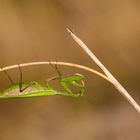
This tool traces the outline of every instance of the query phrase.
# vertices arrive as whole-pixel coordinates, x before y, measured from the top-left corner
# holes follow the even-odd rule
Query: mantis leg
[[[68,84],[71,84],[75,86],[80,88],[79,95],[83,95],[85,90],[85,85],[83,80],[84,78],[84,76],[80,74],[77,74],[63,78],[62,79],[62,75],[59,70],[56,64],[55,65],[55,69],[58,75],[58,76],[51,78],[51,80],[59,79],[60,84],[66,92],[70,94],[74,94],[70,88],[69,88]],[[47,80],[46,83],[48,89],[53,89],[54,91],[53,87],[50,86]]]
[[[3,70],[3,71],[9,80],[12,86],[14,83],[11,77],[6,70]],[[2,68],[1,67],[1,69],[2,69]]]
[[[46,88],[50,90],[55,90],[49,83],[49,82],[57,79],[61,79],[61,74],[59,70],[58,69],[57,65],[55,63],[54,67],[50,62],[50,66],[52,66],[55,70],[57,72],[57,76],[54,76],[46,80]]]
[[[19,86],[20,94],[22,92],[33,85],[36,85],[36,88],[41,89],[42,89],[42,88],[39,83],[35,82],[31,82],[27,85],[24,87],[23,86],[23,76],[22,71],[20,65],[19,65],[20,79]]]
[[[22,71],[20,65],[18,64],[20,74],[20,78],[19,87],[20,92],[23,92],[25,88],[22,87],[23,80]]]
[[[50,66],[52,66],[55,70],[56,71],[58,76],[56,77],[58,77],[57,80],[58,78],[61,79],[62,75],[58,68],[57,64],[52,65],[50,62]]]
[[[69,94],[73,94],[73,93],[69,87],[68,86],[66,82],[60,81],[61,86],[65,89],[65,91],[69,93]]]
[[[68,93],[73,94],[73,93],[69,87],[68,88],[68,84],[71,84],[75,86],[80,88],[80,91],[77,93],[80,94],[82,96],[84,94],[85,88],[85,84],[83,80],[84,79],[83,75],[72,75],[74,76],[70,76],[62,79],[61,80],[60,82],[62,86]]]
[[[36,87],[39,91],[40,88],[40,90],[43,89],[40,85],[39,83],[35,82],[30,82],[29,84],[24,87],[23,86],[21,90],[20,88],[21,91],[19,92],[23,92],[24,91],[33,85],[36,85]]]
[[[43,88],[36,82],[32,82],[27,85],[23,87],[23,76],[22,71],[20,65],[19,66],[20,78],[20,82],[18,83],[19,85],[19,89],[20,93],[21,93],[28,88],[33,85],[37,85],[35,86],[39,89]],[[14,85],[15,84],[12,79],[11,77],[5,69],[4,72],[7,77],[12,85]]]
[[[46,89],[52,90],[56,90],[49,84],[50,81],[55,80],[60,78],[57,76],[53,76],[55,77],[52,77],[46,80]]]

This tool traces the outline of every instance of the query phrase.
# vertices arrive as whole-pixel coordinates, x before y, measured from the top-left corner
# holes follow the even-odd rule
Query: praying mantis
[[[22,75],[22,71],[20,65],[19,66],[20,78],[20,82],[16,84],[15,84],[10,76],[7,71],[4,70],[5,75],[7,76],[9,80],[12,85],[0,93],[0,99],[9,98],[13,98],[28,97],[45,96],[49,96],[60,95],[70,97],[79,97],[84,95],[85,89],[84,76],[80,74],[75,74],[71,76],[63,77],[59,70],[58,69],[57,65],[55,65],[55,69],[57,73],[57,76],[51,77],[50,79],[46,80],[46,84],[47,85],[43,86],[38,82],[32,82],[28,84],[27,83],[23,83]],[[64,92],[60,91],[59,91],[52,86],[50,85],[50,81],[54,80],[57,78],[60,85],[64,90]],[[77,92],[73,92],[70,87],[69,89],[69,84],[71,84],[75,87],[79,88],[79,91]]]

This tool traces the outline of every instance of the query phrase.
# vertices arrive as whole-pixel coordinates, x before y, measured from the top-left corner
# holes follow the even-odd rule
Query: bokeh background
[[[68,27],[74,30],[77,35],[81,38],[106,66],[140,104],[140,67],[139,63],[140,59],[140,0],[52,0],[0,0],[0,67],[16,64],[35,61],[48,61],[48,60],[73,62],[84,65],[100,70],[67,34],[66,29]],[[0,140],[33,140],[113,140],[140,140],[140,116],[134,109],[115,88],[104,80],[93,74],[73,68],[63,67],[59,67],[60,71],[65,75],[71,75],[78,72],[86,75],[86,92],[84,98],[75,99],[62,97],[41,97],[25,99],[0,100]],[[56,74],[54,70],[49,66],[36,66],[23,68],[22,67],[24,82],[38,81],[43,84],[46,79]],[[5,88],[10,85],[9,81],[1,71],[0,76],[0,88],[1,92]],[[8,71],[16,84],[19,80],[19,73],[18,69]]]

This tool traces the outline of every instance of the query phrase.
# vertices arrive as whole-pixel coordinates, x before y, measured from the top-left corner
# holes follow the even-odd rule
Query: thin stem
[[[140,106],[138,104],[131,96],[124,88],[116,79],[108,70],[95,55],[83,42],[80,38],[79,38],[69,29],[67,29],[67,30],[70,35],[74,40],[84,51],[94,62],[98,65],[108,78],[109,80],[116,88],[131,104],[138,112],[139,114],[140,112]]]
[[[64,62],[49,61],[44,61],[42,62],[36,62],[26,63],[18,64],[5,67],[1,68],[0,67],[0,72],[7,70],[14,69],[15,68],[19,68],[19,66],[20,64],[20,67],[24,67],[36,65],[48,65],[52,64],[55,65],[59,65],[73,67],[85,70],[93,73],[106,80],[109,82],[111,81],[103,74],[91,68],[81,65],[72,63]]]

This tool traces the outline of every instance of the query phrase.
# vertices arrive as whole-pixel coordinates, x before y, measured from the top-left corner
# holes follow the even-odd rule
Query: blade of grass
[[[95,55],[85,44],[82,40],[75,35],[70,29],[67,29],[67,30],[70,35],[74,40],[84,51],[89,57],[90,55],[90,57],[102,70],[108,78],[109,80],[116,88],[131,104],[138,112],[140,115],[140,106],[138,104],[131,96],[124,88],[116,79],[108,70]]]

